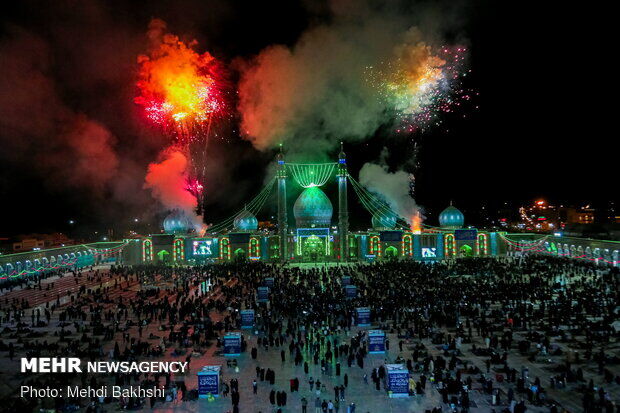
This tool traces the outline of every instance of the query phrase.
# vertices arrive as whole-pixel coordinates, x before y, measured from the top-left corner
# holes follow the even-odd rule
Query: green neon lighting
[[[301,164],[289,163],[287,166],[297,184],[305,188],[315,187],[319,187],[324,185],[333,173],[336,165],[336,163],[313,164]]]
[[[233,227],[235,218],[243,211],[247,211],[256,216],[262,208],[272,192],[276,179],[274,176],[253,200],[248,203],[244,209],[238,211],[226,219],[208,228],[206,232],[213,233],[222,233],[230,231]]]

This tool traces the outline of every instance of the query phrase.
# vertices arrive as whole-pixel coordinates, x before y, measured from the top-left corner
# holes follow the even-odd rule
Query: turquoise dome
[[[164,218],[163,225],[164,231],[169,234],[181,234],[189,232],[193,227],[192,222],[183,211],[176,209]]]
[[[333,208],[330,200],[319,187],[309,187],[304,190],[297,199],[293,208],[297,228],[327,227],[331,225],[331,219],[333,212]]]
[[[440,213],[439,218],[439,223],[441,227],[453,229],[459,228],[463,227],[464,223],[464,216],[462,212],[453,206],[451,205]]]
[[[396,226],[397,218],[395,214],[389,213],[383,214],[377,214],[373,215],[372,220],[372,227],[375,229],[392,229]]]
[[[256,231],[258,228],[258,222],[256,217],[250,212],[245,209],[235,217],[234,222],[234,228],[239,231]]]

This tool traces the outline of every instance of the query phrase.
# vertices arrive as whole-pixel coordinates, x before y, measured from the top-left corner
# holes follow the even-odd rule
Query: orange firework
[[[206,180],[207,148],[210,135],[217,127],[213,120],[219,114],[223,113],[224,107],[220,89],[221,85],[220,67],[217,61],[208,53],[199,54],[194,49],[196,42],[184,43],[177,36],[165,33],[165,23],[155,18],[149,26],[149,37],[154,45],[148,54],[139,56],[138,61],[140,68],[138,85],[139,95],[134,101],[143,108],[147,118],[162,128],[165,133],[177,139],[173,146],[188,160],[184,173],[185,177],[184,189],[197,199],[197,214],[201,214],[205,196]]]
[[[221,103],[215,74],[216,68],[216,60],[207,52],[200,54],[193,50],[194,42],[187,45],[181,41],[177,36],[166,34],[157,48],[151,51],[150,55],[142,55],[137,59],[140,66],[139,80],[137,84],[141,95],[135,99],[136,103],[144,107],[147,117],[156,123],[165,127],[171,125],[176,126],[182,135],[188,135],[187,129],[193,129],[196,125],[209,121],[214,114],[221,110]]]
[[[422,226],[421,217],[419,211],[414,213],[411,220],[411,231],[415,234],[421,234],[422,232]]]

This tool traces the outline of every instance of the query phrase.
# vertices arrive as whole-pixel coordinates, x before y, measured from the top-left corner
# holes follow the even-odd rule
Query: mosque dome
[[[395,214],[389,213],[383,214],[377,214],[373,215],[372,220],[372,227],[375,229],[386,229],[391,230],[396,226],[397,218]]]
[[[176,209],[169,213],[163,221],[163,227],[165,232],[169,234],[181,234],[189,232],[193,228],[192,222],[184,212],[180,210]]]
[[[330,226],[333,209],[331,202],[322,190],[318,187],[309,187],[304,190],[297,199],[293,208],[296,221],[296,226],[299,228],[325,227]]]
[[[441,227],[454,229],[463,227],[464,223],[464,216],[462,212],[453,206],[451,205],[440,213],[439,218],[439,223]]]
[[[256,217],[250,212],[246,208],[235,217],[234,222],[234,226],[235,230],[241,231],[245,231],[249,232],[252,231],[256,231],[258,227],[258,221]]]

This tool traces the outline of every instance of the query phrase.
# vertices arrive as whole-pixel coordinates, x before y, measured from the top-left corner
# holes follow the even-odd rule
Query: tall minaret
[[[278,166],[277,167],[277,209],[278,207],[277,215],[277,219],[279,239],[280,258],[282,262],[286,262],[287,258],[287,216],[286,193],[286,168],[282,150],[282,144],[280,144],[280,151],[277,157]]]
[[[349,256],[348,239],[348,212],[347,189],[347,174],[346,155],[343,149],[343,144],[341,141],[341,150],[339,154],[337,179],[338,179],[339,210],[338,215],[338,219],[340,247],[340,261],[348,261]]]

